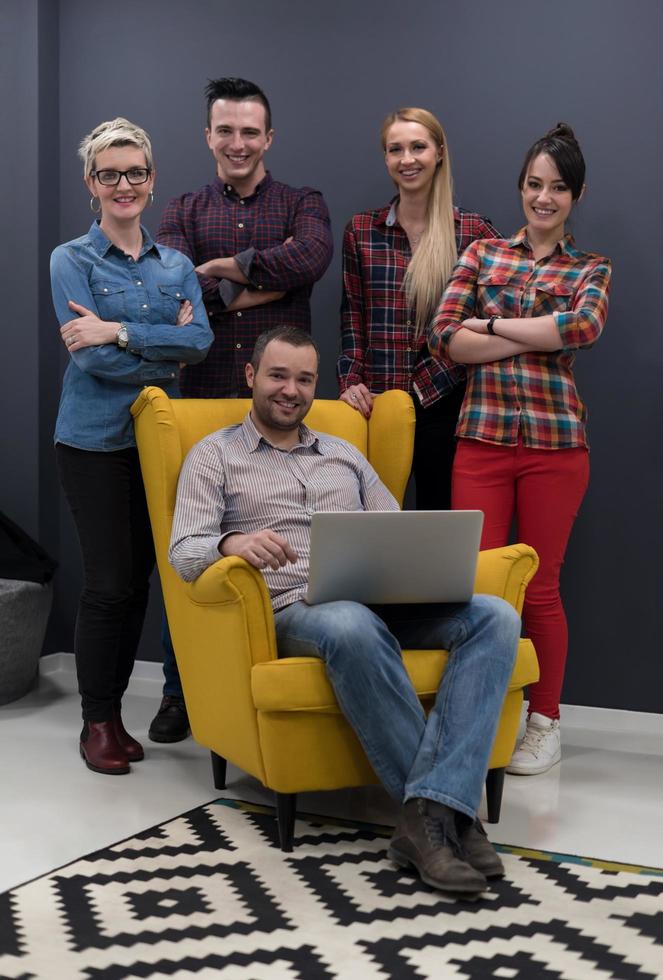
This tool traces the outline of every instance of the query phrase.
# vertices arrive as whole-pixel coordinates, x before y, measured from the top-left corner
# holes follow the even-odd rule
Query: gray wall
[[[659,187],[662,10],[656,0],[586,0],[554,6],[539,0],[476,0],[471,4],[423,0],[408,11],[394,0],[338,1],[333,5],[257,0],[238,6],[225,0],[143,0],[127,9],[74,0],[5,0],[1,15],[11,37],[8,63],[3,57],[3,155],[13,175],[0,183],[4,236],[1,266],[10,296],[4,350],[21,371],[5,370],[0,431],[5,460],[14,459],[1,484],[0,507],[51,542],[61,561],[56,625],[50,648],[69,648],[79,574],[75,540],[68,514],[58,506],[48,446],[63,355],[57,346],[54,319],[44,304],[45,260],[54,243],[80,235],[91,219],[74,149],[82,134],[103,119],[123,113],[147,128],[153,137],[158,171],[155,211],[146,218],[153,230],[166,200],[209,180],[214,168],[203,138],[202,86],[209,77],[233,73],[259,81],[273,101],[276,137],[267,162],[274,175],[293,184],[309,183],[323,190],[332,213],[337,250],[336,260],[313,295],[315,334],[323,349],[322,395],[333,396],[338,327],[340,241],[343,225],[354,211],[384,203],[391,193],[378,146],[379,123],[386,112],[400,105],[423,104],[441,117],[449,134],[458,202],[488,215],[507,234],[521,222],[515,179],[526,147],[559,119],[571,122],[580,139],[588,162],[588,191],[572,222],[579,244],[613,258],[614,283],[608,329],[596,349],[579,355],[576,376],[591,411],[592,481],[569,548],[562,584],[572,632],[565,698],[566,702],[659,711],[663,676],[655,618],[663,522],[658,503],[662,448],[656,431],[662,337],[655,315],[654,237],[662,218]],[[139,656],[159,657],[155,602]],[[20,106],[8,93],[24,89]]]
[[[3,232],[0,238],[0,267],[3,277],[4,310],[2,340],[5,370],[0,390],[0,448],[2,461],[2,507],[11,500],[13,516],[35,534],[39,529],[38,482],[39,432],[38,407],[39,377],[39,347],[38,268],[34,245],[38,240],[38,121],[33,112],[22,113],[17,96],[20,91],[31,110],[38,102],[38,38],[36,6],[23,7],[18,0],[3,5],[0,35],[0,89],[4,95],[0,102],[0,131],[3,135],[0,205]]]

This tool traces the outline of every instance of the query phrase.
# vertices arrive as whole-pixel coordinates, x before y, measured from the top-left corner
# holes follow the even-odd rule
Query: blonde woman
[[[499,238],[499,232],[482,216],[453,206],[451,167],[448,144],[442,125],[428,110],[407,107],[391,113],[382,124],[381,139],[387,170],[397,188],[397,195],[386,207],[356,214],[346,227],[343,245],[343,295],[341,311],[341,353],[338,363],[340,398],[369,418],[374,395],[388,389],[403,389],[413,396],[416,414],[414,465],[417,509],[449,509],[456,422],[464,393],[464,369],[440,364],[428,354],[427,329],[459,255],[477,238]]]
[[[145,131],[121,117],[100,125],[84,138],[79,149],[92,210],[98,217],[84,236],[56,247],[51,258],[51,277],[54,306],[69,359],[64,378],[55,434],[55,448],[61,483],[77,528],[84,569],[84,587],[79,602],[74,645],[83,719],[79,751],[89,769],[105,774],[122,774],[143,757],[143,746],[124,729],[120,703],[131,674],[144,619],[154,550],[129,407],[145,384],[158,384],[172,396],[177,395],[180,364],[202,361],[213,339],[204,308],[197,277],[190,260],[174,250],[155,243],[141,223],[142,212],[151,201],[155,177],[150,141]]]

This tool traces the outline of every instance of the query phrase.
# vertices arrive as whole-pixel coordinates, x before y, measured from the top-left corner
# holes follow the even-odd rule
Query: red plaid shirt
[[[242,198],[218,177],[209,185],[171,201],[162,218],[156,240],[180,251],[198,265],[215,258],[233,256],[248,279],[250,289],[287,292],[282,299],[244,310],[228,312],[225,307],[243,287],[228,281],[199,276],[210,324],[216,338],[207,357],[201,364],[182,369],[181,392],[188,397],[249,397],[250,391],[245,384],[244,365],[250,358],[256,338],[265,330],[283,323],[311,330],[309,298],[313,285],[325,272],[332,258],[333,246],[328,209],[320,193],[310,188],[295,188],[273,180],[268,173],[249,197]],[[294,240],[286,246],[283,241],[291,235]]]
[[[374,393],[396,388],[417,394],[424,407],[434,403],[464,378],[464,368],[438,362],[429,354],[425,332],[415,341],[416,312],[408,307],[403,287],[403,279],[412,255],[407,235],[396,220],[394,203],[381,209],[355,214],[345,229],[343,248],[343,296],[341,310],[341,352],[337,366],[340,392],[361,381]],[[489,221],[477,214],[454,208],[457,249],[459,256],[476,238],[494,238],[500,235]]]
[[[458,262],[431,327],[430,348],[437,358],[447,359],[449,342],[466,318],[553,316],[562,339],[562,348],[553,352],[529,352],[497,361],[467,366],[468,383],[456,435],[497,444],[515,445],[520,435],[526,446],[542,449],[557,449],[587,446],[585,427],[587,411],[578,394],[572,370],[576,349],[592,347],[602,332],[607,314],[611,267],[607,258],[578,250],[570,233],[560,241],[551,255],[536,262],[526,236],[524,228],[511,239],[475,242]]]

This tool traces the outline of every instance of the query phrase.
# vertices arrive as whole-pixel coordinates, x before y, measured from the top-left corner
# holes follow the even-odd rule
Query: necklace
[[[414,220],[410,219],[403,220],[402,216],[397,212],[397,217],[402,229],[404,230],[413,249],[419,244],[426,228],[425,217],[422,224],[419,218]],[[420,226],[415,233],[415,229],[418,224]]]
[[[405,226],[401,225],[404,229],[406,233],[410,243],[413,249],[419,244],[425,230],[425,226],[417,233]]]

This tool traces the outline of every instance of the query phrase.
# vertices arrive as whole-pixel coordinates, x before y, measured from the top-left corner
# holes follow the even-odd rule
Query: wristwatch
[[[117,346],[123,349],[127,348],[129,340],[127,328],[124,323],[121,322],[118,330],[116,334],[116,342]]]
[[[489,335],[496,336],[495,330],[494,329],[494,325],[495,321],[500,317],[494,315],[489,318],[486,326],[486,330]]]

